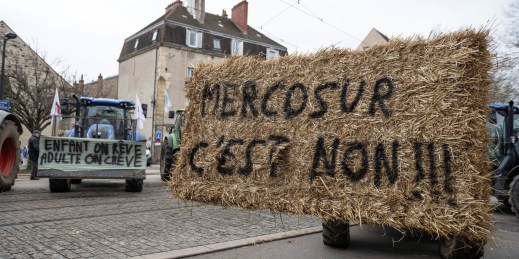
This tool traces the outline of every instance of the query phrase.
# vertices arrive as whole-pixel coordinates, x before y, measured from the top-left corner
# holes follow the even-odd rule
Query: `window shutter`
[[[190,31],[188,30],[186,30],[186,45],[189,46],[191,45],[189,44],[190,42]]]
[[[240,41],[238,44],[238,55],[243,55],[243,41]]]
[[[196,37],[197,39],[197,46],[198,48],[202,48],[202,38],[203,34],[201,33],[197,33]]]

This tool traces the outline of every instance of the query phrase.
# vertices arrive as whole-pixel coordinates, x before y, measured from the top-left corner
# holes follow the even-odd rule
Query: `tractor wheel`
[[[337,221],[332,221],[324,222],[324,220],[322,224],[323,230],[322,234],[323,236],[323,244],[330,246],[344,249],[349,247],[351,241],[350,239],[349,222]]]
[[[160,173],[162,181],[169,181],[171,178],[171,171],[172,167],[174,164],[173,149],[170,147],[165,143],[164,142],[162,146],[161,159]]]
[[[447,238],[445,237],[440,238],[440,242],[439,247],[440,256],[445,259],[452,259],[479,258],[483,256],[484,252],[484,245],[478,244],[470,244],[464,239],[457,236]]]
[[[83,179],[72,179],[70,180],[71,184],[81,184],[82,180]]]
[[[49,183],[50,191],[53,192],[69,192],[71,188],[71,183],[70,179],[49,179]]]
[[[0,192],[9,191],[14,183],[16,177],[19,169],[20,153],[20,147],[19,134],[18,129],[14,122],[8,120],[4,120],[0,126]]]
[[[516,175],[513,180],[510,184],[509,193],[509,203],[511,206],[512,212],[513,210],[518,218],[519,218],[519,175]]]
[[[126,181],[125,190],[128,192],[141,192],[143,188],[143,179],[127,179]]]

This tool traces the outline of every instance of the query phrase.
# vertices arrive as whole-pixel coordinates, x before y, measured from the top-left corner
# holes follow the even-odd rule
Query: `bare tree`
[[[493,88],[490,96],[492,101],[501,102],[506,102],[513,100],[519,101],[519,30],[519,0],[514,0],[507,5],[505,13],[507,18],[505,25],[506,29],[501,37],[500,37],[503,44],[497,48],[496,64],[494,73],[492,74]]]
[[[18,117],[23,125],[31,132],[34,130],[42,130],[51,124],[51,117],[50,113],[55,90],[57,88],[61,96],[67,96],[78,91],[70,85],[65,78],[71,76],[67,74],[67,69],[61,71],[61,74],[55,71],[52,67],[59,67],[60,63],[56,58],[50,65],[45,61],[46,53],[39,54],[31,49],[27,48],[15,50],[9,53],[12,60],[10,67],[6,67],[6,82],[4,92],[6,98],[13,104],[13,108],[12,112]]]

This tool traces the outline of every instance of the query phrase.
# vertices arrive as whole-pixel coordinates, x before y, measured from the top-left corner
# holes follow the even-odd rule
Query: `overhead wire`
[[[315,13],[311,11],[310,12],[303,10],[300,8],[294,6],[284,0],[279,0],[282,2],[288,5],[289,5],[289,7],[293,8],[313,18],[322,22],[340,32],[362,43],[368,44],[361,40],[351,34],[332,24],[326,21],[318,15]],[[303,6],[302,5],[300,2],[301,1],[297,1],[299,5]],[[305,9],[309,9],[310,8],[304,7]]]

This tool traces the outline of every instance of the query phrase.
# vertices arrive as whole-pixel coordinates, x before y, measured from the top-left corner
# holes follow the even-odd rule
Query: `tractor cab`
[[[79,99],[76,114],[76,122],[73,129],[69,132],[69,137],[75,137],[120,140],[141,140],[140,133],[135,128],[136,124],[131,115],[135,107],[133,102],[126,100],[119,100],[102,98],[82,97]]]

